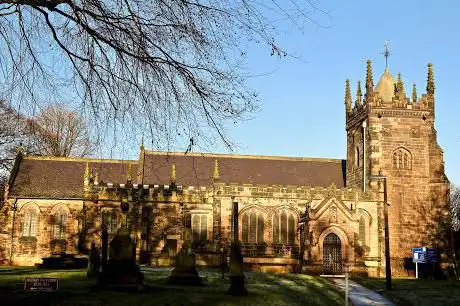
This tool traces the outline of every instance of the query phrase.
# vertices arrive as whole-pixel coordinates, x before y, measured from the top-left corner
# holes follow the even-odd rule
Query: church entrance
[[[342,258],[341,241],[339,237],[333,233],[329,233],[325,238],[323,244],[323,270],[325,274],[336,274],[342,272]]]

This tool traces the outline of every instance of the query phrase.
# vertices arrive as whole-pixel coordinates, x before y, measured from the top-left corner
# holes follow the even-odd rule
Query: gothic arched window
[[[242,224],[241,226],[242,230],[242,242],[247,243],[262,243],[264,240],[264,218],[263,214],[253,210],[243,213],[241,220]]]
[[[207,215],[201,215],[200,222],[201,220],[200,235],[200,240],[205,241],[207,240]]]
[[[67,213],[63,208],[59,208],[55,213],[53,217],[53,224],[52,228],[53,232],[53,239],[65,239],[66,237],[66,231]]]
[[[196,241],[203,241],[207,240],[207,215],[193,215],[192,220],[192,226],[193,240]]]
[[[278,244],[279,242],[279,216],[276,212],[273,217],[273,242],[274,244]]]
[[[29,207],[25,212],[23,217],[22,228],[22,236],[25,237],[36,237],[37,233],[38,213],[35,208]]]
[[[393,159],[392,157],[393,164],[393,168],[395,169],[410,170],[412,169],[412,156],[410,152],[406,149],[401,147],[401,148],[396,149],[393,153]]]
[[[284,244],[291,245],[295,244],[296,230],[297,232],[296,226],[296,222],[295,218],[294,213],[284,210],[279,214],[274,213],[273,222],[273,244]]]

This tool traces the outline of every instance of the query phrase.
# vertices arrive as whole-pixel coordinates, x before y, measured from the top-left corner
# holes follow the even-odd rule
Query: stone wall
[[[40,264],[43,258],[55,253],[65,252],[71,254],[77,254],[78,239],[80,214],[82,209],[82,200],[41,200],[19,199],[16,203],[17,209],[6,208],[12,206],[11,200],[6,203],[4,209],[7,213],[6,231],[9,235],[2,235],[2,246],[6,252],[8,263],[11,258],[11,263],[15,265],[31,265]],[[53,227],[53,217],[57,209],[61,209],[67,213],[66,225],[62,238],[57,239],[52,235]],[[23,231],[25,214],[28,209],[35,210],[38,214],[36,226],[36,234],[32,236],[24,236]]]

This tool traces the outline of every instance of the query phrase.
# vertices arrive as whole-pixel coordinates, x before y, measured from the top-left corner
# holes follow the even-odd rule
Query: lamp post
[[[387,177],[381,174],[381,171],[379,171],[379,175],[370,175],[369,178],[371,180],[383,181],[384,187],[384,204],[383,202],[384,208],[384,228],[385,250],[385,258],[386,280],[386,290],[392,290],[391,267],[390,254],[389,235],[388,214],[388,210],[387,206],[388,206],[387,183]]]

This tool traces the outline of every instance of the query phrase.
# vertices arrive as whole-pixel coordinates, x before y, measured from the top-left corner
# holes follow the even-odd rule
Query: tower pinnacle
[[[428,95],[434,95],[435,86],[434,82],[433,69],[432,67],[434,66],[430,63],[429,62],[428,67],[427,85],[426,90]]]
[[[371,60],[367,60],[366,77],[366,89],[367,93],[372,92],[374,87],[372,71],[372,62]]]
[[[357,107],[361,106],[362,102],[362,96],[361,83],[362,82],[358,81],[357,91],[356,95],[356,99],[355,106]]]
[[[417,103],[417,98],[416,85],[417,84],[413,83],[412,94],[412,103],[415,103],[413,104]]]
[[[347,113],[351,112],[351,108],[352,100],[350,87],[350,83],[349,79],[346,80],[345,97],[345,101],[346,113],[349,114]]]

